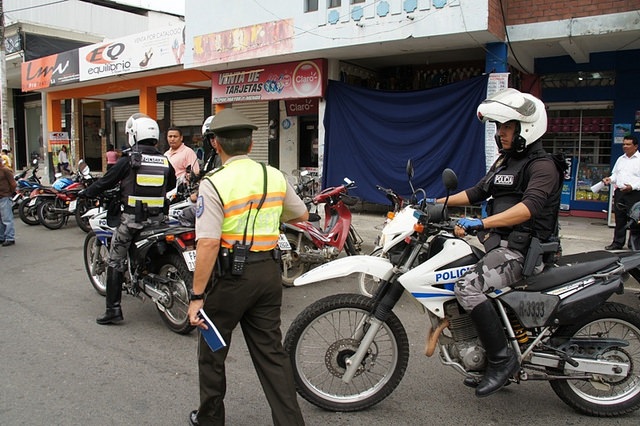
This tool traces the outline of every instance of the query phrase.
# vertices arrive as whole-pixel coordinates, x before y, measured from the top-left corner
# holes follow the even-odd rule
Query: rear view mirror
[[[452,191],[456,189],[458,185],[458,181],[457,176],[453,170],[449,168],[447,168],[443,171],[442,176],[443,184],[448,191]]]

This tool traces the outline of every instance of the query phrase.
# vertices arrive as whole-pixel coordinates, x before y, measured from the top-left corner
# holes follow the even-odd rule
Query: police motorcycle
[[[179,334],[188,334],[195,328],[190,325],[187,312],[195,267],[195,231],[194,224],[185,224],[180,214],[181,210],[190,206],[190,202],[186,200],[171,206],[168,214],[160,225],[143,229],[134,239],[129,249],[123,287],[125,292],[142,300],[151,299],[155,304],[161,318],[169,329]],[[108,209],[103,206],[115,205],[110,201],[119,197],[119,190],[116,188],[105,192],[98,197],[99,206],[86,214],[92,230],[86,235],[83,247],[83,252],[85,268],[91,284],[100,295],[106,296],[107,262],[112,237],[118,223],[113,221]]]
[[[405,291],[419,301],[428,317],[425,355],[432,356],[438,349],[440,361],[468,378],[479,379],[486,367],[486,355],[470,317],[458,303],[454,293],[455,280],[484,253],[453,234],[454,221],[449,220],[446,206],[423,203],[407,208],[399,226],[397,232],[383,243],[387,257],[357,256],[342,258],[315,268],[294,281],[297,286],[363,272],[381,279],[381,284],[372,298],[356,294],[331,295],[312,303],[296,317],[286,334],[284,346],[290,357],[298,393],[312,404],[330,411],[358,411],[375,405],[391,394],[401,380],[408,365],[409,343],[405,329],[392,309]],[[554,258],[559,249],[559,242],[539,244],[535,239],[525,260],[524,280],[487,295],[495,304],[511,346],[518,357],[520,369],[511,380],[516,383],[538,380],[547,380],[558,397],[578,412],[595,416],[616,416],[630,413],[640,408],[640,312],[628,306],[607,301],[612,294],[624,292],[623,280],[630,276],[639,279],[640,253],[596,251],[564,256],[549,264],[539,275],[529,275],[541,259]],[[444,170],[443,180],[448,192],[456,188],[458,179],[451,170]],[[410,179],[413,169],[407,166]]]

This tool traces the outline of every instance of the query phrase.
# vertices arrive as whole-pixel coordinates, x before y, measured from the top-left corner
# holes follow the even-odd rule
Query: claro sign
[[[318,112],[319,98],[302,98],[304,99],[286,100],[285,104],[287,116],[310,115],[316,115]]]
[[[323,97],[326,84],[326,61],[321,59],[264,66],[228,71],[212,72],[212,95],[213,103],[223,103],[249,101],[258,101]]]

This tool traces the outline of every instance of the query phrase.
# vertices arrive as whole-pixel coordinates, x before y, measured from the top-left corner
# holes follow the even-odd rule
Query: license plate
[[[189,271],[194,271],[195,269],[196,254],[196,250],[188,250],[190,251],[183,252],[183,256],[188,267]]]
[[[70,201],[68,209],[71,212],[75,211],[77,202],[77,200],[72,200],[74,201]]]
[[[278,240],[278,246],[280,250],[291,250],[292,248],[285,234],[280,234]]]
[[[37,198],[32,198],[29,202],[28,206],[30,207],[35,205],[37,200]]]

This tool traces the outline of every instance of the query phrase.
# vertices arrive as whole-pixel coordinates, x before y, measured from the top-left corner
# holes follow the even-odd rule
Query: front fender
[[[388,259],[374,256],[360,255],[355,255],[342,258],[321,265],[311,270],[294,280],[294,286],[300,286],[315,282],[327,280],[346,276],[355,273],[365,273],[381,279],[386,279],[390,278],[392,274],[393,266]]]

